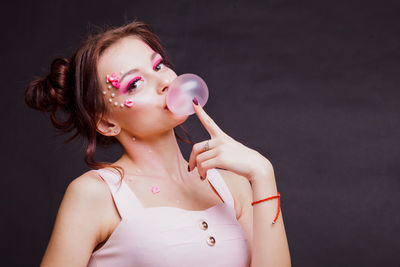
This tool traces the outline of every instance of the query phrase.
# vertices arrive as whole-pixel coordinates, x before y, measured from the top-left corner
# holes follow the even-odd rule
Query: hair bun
[[[51,113],[50,114],[50,118],[52,123],[56,128],[67,132],[72,130],[74,128],[71,111],[72,110],[71,103],[73,92],[72,88],[69,88],[72,83],[69,79],[70,75],[70,64],[68,59],[64,58],[56,58],[51,62],[50,72],[46,77],[33,80],[27,87],[25,93],[25,101],[28,106],[34,109]],[[55,114],[59,110],[69,113],[66,120],[59,120]]]
[[[65,58],[56,58],[51,62],[50,73],[46,77],[33,80],[26,89],[25,94],[25,102],[30,107],[38,110],[50,112],[55,112],[59,108],[63,110],[68,110],[69,97],[68,96],[68,89],[69,81],[68,83],[69,71],[69,60]]]

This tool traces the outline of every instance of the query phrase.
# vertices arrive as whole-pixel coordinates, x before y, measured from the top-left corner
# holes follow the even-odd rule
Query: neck
[[[124,148],[125,152],[115,164],[122,166],[127,174],[149,176],[160,178],[170,178],[177,182],[184,183],[184,177],[188,177],[187,167],[188,163],[183,157],[177,142],[173,129],[155,138],[142,139],[136,138],[134,141],[129,134],[120,135],[119,140]]]

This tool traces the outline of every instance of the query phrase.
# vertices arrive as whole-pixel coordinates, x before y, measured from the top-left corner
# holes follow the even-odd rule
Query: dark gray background
[[[400,70],[400,11],[398,1],[299,1],[293,0],[241,1],[41,1],[2,3],[1,74],[2,79],[1,104],[2,193],[1,248],[3,266],[34,266],[39,264],[48,242],[60,202],[68,183],[88,169],[84,164],[81,141],[62,145],[67,136],[58,136],[45,115],[25,107],[23,97],[25,86],[34,76],[47,74],[50,61],[57,56],[69,56],[93,25],[120,25],[136,18],[152,25],[176,66],[178,74],[189,72],[197,74],[204,78],[210,88],[210,98],[205,108],[225,132],[246,145],[257,150],[271,160],[274,166],[278,188],[282,195],[282,206],[293,266],[399,266],[400,200],[399,94]],[[193,115],[185,124],[196,142],[206,139],[208,135]],[[113,161],[121,154],[119,147],[99,150],[97,159]],[[191,147],[183,145],[186,159]]]

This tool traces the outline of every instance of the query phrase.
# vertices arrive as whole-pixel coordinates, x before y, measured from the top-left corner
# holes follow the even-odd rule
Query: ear
[[[121,129],[117,123],[116,122],[105,117],[104,117],[100,119],[97,124],[97,131],[103,135],[106,136],[115,136],[119,134]]]

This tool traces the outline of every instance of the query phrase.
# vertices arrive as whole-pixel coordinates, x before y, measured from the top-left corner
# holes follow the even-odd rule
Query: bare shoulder
[[[91,170],[74,179],[68,186],[63,201],[69,202],[74,207],[76,214],[85,218],[92,223],[93,228],[97,228],[97,233],[96,238],[98,242],[102,241],[112,229],[115,224],[119,222],[119,215],[115,208],[111,193],[108,186],[96,171]],[[78,212],[85,213],[83,214],[78,214]]]
[[[88,261],[95,247],[107,234],[107,226],[110,218],[108,210],[112,210],[112,205],[111,195],[106,184],[101,179],[96,171],[89,171],[74,179],[68,186],[58,211],[52,234],[44,256],[42,262],[41,266],[84,266]]]
[[[96,171],[92,170],[86,172],[80,176],[71,181],[67,188],[66,193],[76,198],[83,199],[94,202],[106,200],[106,196],[109,195],[109,190],[106,184],[102,180],[102,179]]]
[[[237,216],[239,218],[242,212],[242,207],[252,201],[252,191],[250,183],[246,178],[227,170],[218,169],[217,171],[220,173],[228,187],[234,199]]]

